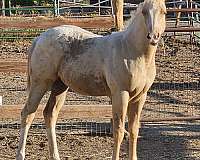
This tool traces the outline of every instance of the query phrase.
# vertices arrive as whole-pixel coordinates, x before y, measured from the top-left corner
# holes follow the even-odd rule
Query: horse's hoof
[[[60,158],[58,157],[52,157],[48,160],[60,160]]]
[[[16,160],[24,160],[25,158],[25,156],[21,154],[17,154],[16,156]]]

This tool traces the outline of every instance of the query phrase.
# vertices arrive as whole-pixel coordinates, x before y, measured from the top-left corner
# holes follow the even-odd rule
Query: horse
[[[138,8],[128,27],[124,31],[118,32],[105,36],[96,35],[79,27],[70,25],[65,25],[52,28],[43,33],[33,41],[32,45],[29,50],[28,63],[28,83],[29,93],[27,101],[21,112],[21,118],[20,137],[19,144],[16,156],[17,160],[25,160],[25,148],[28,131],[32,122],[41,99],[45,93],[50,90],[51,93],[43,113],[45,121],[48,140],[49,152],[49,158],[52,160],[60,160],[56,139],[56,135],[55,128],[58,114],[64,103],[66,94],[69,88],[76,92],[84,95],[99,96],[109,96],[112,102],[113,134],[114,144],[112,158],[114,160],[119,160],[120,146],[123,140],[126,115],[128,116],[129,148],[129,160],[137,160],[136,152],[137,140],[139,129],[139,124],[141,112],[146,99],[147,93],[153,82],[156,74],[155,55],[159,40],[165,29],[165,20],[166,8],[164,0],[145,0]]]

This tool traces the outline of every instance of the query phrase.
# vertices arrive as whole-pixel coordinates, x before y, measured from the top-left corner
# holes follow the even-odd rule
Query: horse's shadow
[[[196,160],[199,158],[198,156],[200,152],[200,148],[198,144],[199,143],[200,132],[199,134],[200,128],[200,124],[196,123],[175,123],[177,124],[171,123],[155,123],[153,124],[143,124],[141,129],[140,130],[140,136],[141,136],[138,141],[138,159],[153,160],[173,160],[177,159],[186,160]],[[197,155],[197,157],[194,156]]]
[[[196,160],[199,158],[195,156],[200,154],[200,148],[198,144],[200,143],[199,139],[200,135],[200,124],[193,122],[195,123],[178,122],[180,123],[165,122],[167,123],[142,123],[139,134],[138,145],[138,160],[173,160],[177,159],[186,160]],[[74,127],[69,129],[76,131],[73,133],[77,135],[96,136],[112,136],[112,128],[110,122],[101,123],[93,122],[77,122],[79,123],[74,123]],[[120,155],[121,159],[128,159],[128,138],[127,135],[122,144],[121,151]],[[127,122],[126,124],[126,130],[127,128]]]

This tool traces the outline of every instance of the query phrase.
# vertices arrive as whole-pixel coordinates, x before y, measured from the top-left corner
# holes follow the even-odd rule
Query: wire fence
[[[142,117],[144,118],[158,118],[181,117],[192,117],[200,115],[200,101],[199,97],[200,93],[200,65],[199,32],[172,32],[168,33],[165,33],[158,49],[156,56],[157,74],[155,82],[148,93],[148,97],[143,110]],[[37,36],[46,29],[7,29],[0,29],[0,39],[2,55],[5,53],[9,54],[4,57],[10,58],[8,57],[13,54],[15,58],[21,56],[27,58],[26,52],[28,44],[29,46],[32,39]],[[1,73],[0,84],[3,84],[0,88],[0,92],[3,96],[3,104],[11,104],[16,103],[21,104],[25,103],[26,96],[24,96],[26,91],[26,75],[21,73]],[[57,130],[73,133],[106,134],[110,134],[112,130],[110,119],[93,120],[89,119],[79,119],[69,120],[59,120],[57,126]],[[96,98],[89,96],[81,96],[74,93],[70,92],[66,100],[65,104],[109,104],[111,103],[109,99],[104,97]],[[19,119],[15,120],[14,119],[8,120],[1,120],[0,128],[10,128],[19,129]],[[190,16],[192,13],[187,16],[187,21],[180,21],[180,27],[186,24],[190,27],[194,27],[198,25],[198,19],[193,16],[193,17],[197,22],[191,22]],[[44,129],[45,127],[42,120],[37,120],[31,127],[38,129]],[[48,98],[48,93],[43,99],[42,103],[46,102]],[[20,55],[16,54],[20,48]],[[174,27],[175,21],[170,25]],[[24,41],[29,43],[25,45]],[[108,32],[104,34],[109,34]]]
[[[56,130],[59,132],[64,132],[70,134],[81,134],[97,136],[97,135],[101,136],[106,135],[111,135],[112,133],[112,126],[110,121],[109,120],[111,119],[104,120],[106,119],[101,120],[95,119],[94,120],[90,119],[74,119],[66,120],[66,119],[62,121],[60,119],[59,121],[56,125]],[[2,119],[1,118],[0,125],[0,129],[20,129],[20,122],[13,119],[6,119],[6,121]],[[46,127],[43,121],[44,120],[38,120],[37,118],[36,122],[35,122],[32,124],[30,129],[44,130]]]
[[[9,8],[5,8],[5,6],[1,8],[0,9],[0,13],[4,16],[39,16],[37,15],[44,16],[73,16],[96,15],[100,16],[103,15],[109,15],[113,14],[112,6],[112,2],[109,0],[99,0],[92,4],[82,1],[72,1],[68,0],[68,1],[55,0],[54,3],[51,3],[45,6],[23,6],[25,7],[17,6],[11,6],[10,4]]]

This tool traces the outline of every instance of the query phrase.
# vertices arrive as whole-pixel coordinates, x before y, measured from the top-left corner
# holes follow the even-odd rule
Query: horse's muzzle
[[[160,34],[158,33],[156,34],[152,33],[148,33],[147,38],[148,39],[150,44],[155,46],[156,45],[157,45],[160,38]]]

